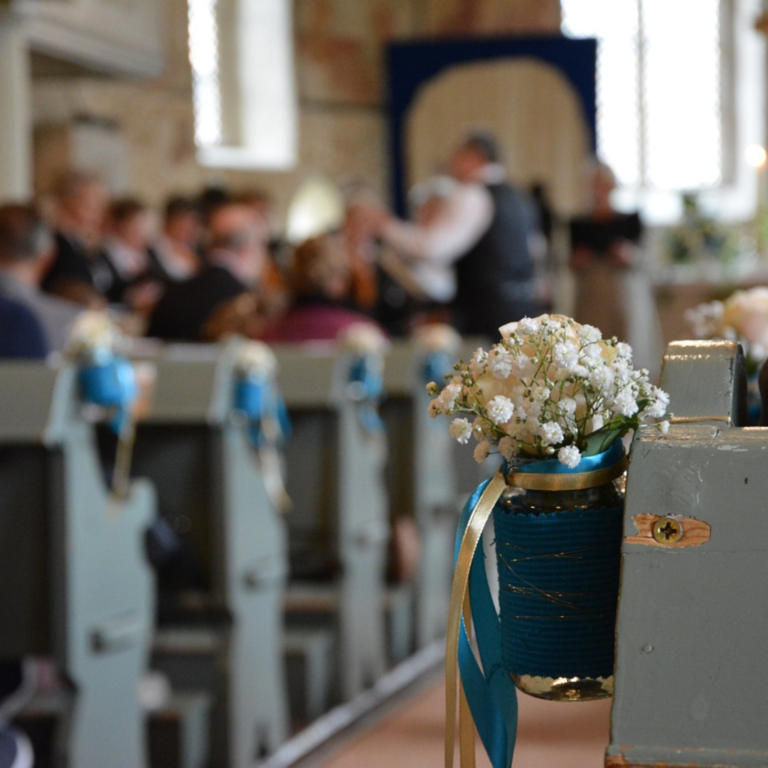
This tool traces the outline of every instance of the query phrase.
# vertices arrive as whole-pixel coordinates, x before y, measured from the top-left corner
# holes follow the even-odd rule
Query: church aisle
[[[519,695],[520,714],[519,729],[514,768],[602,768],[609,738],[610,700],[569,705],[538,700],[529,696]],[[372,728],[354,737],[338,753],[319,764],[320,768],[443,768],[444,687],[441,681],[429,687]],[[477,752],[477,768],[488,768],[489,762],[478,742]]]

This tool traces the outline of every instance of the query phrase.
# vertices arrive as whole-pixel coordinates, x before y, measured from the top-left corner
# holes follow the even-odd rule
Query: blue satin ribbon
[[[451,372],[452,368],[452,357],[446,352],[440,351],[430,352],[425,361],[423,372],[425,383],[435,382],[440,384],[445,381],[445,376]]]
[[[349,382],[355,386],[356,397],[360,402],[358,408],[358,414],[360,422],[365,430],[372,434],[384,431],[384,424],[379,414],[377,407],[383,393],[383,379],[369,357],[358,357],[352,362],[349,372]]]
[[[557,459],[546,459],[523,464],[516,466],[513,461],[503,472],[513,471],[517,473],[548,474],[576,474],[594,471],[608,467],[620,461],[623,455],[623,446],[621,440],[615,440],[611,446],[604,452],[591,456],[583,456],[576,467],[571,468],[563,464]]]
[[[478,547],[473,558],[469,578],[469,590],[472,620],[482,668],[476,659],[462,617],[458,654],[458,664],[462,685],[476,728],[493,768],[511,768],[515,747],[518,716],[517,691],[503,664],[500,623],[488,584],[482,547]],[[618,440],[607,450],[594,456],[584,457],[576,468],[569,468],[556,460],[542,460],[514,468],[514,472],[529,472],[545,474],[574,474],[606,468],[621,460],[623,453],[622,441]],[[490,479],[481,483],[467,501],[460,515],[455,542],[454,559],[458,561],[460,546],[471,515]]]
[[[289,438],[292,431],[292,427],[285,402],[279,390],[273,381],[267,378],[258,379],[242,379],[237,382],[235,394],[235,407],[245,415],[249,421],[248,433],[250,442],[257,448],[266,445],[269,441],[263,430],[263,419],[271,415],[278,429],[276,444],[281,447]]]
[[[134,370],[129,360],[118,356],[100,358],[96,363],[80,368],[78,376],[81,396],[84,401],[115,410],[115,414],[110,423],[110,427],[117,435],[121,435],[130,422],[131,407],[138,395],[139,390]]]

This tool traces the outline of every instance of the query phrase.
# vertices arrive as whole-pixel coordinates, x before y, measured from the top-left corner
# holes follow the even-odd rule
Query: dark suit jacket
[[[0,295],[0,358],[45,358],[49,351],[42,325],[31,310],[18,302]]]
[[[246,292],[247,288],[228,270],[219,266],[208,266],[197,275],[185,281],[170,284],[153,311],[147,332],[147,336],[168,340],[191,341],[202,341],[201,333],[206,321],[214,310],[223,304]]]

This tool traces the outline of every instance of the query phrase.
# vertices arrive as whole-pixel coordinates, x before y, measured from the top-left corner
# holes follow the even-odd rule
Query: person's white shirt
[[[502,183],[506,178],[506,171],[501,164],[491,163],[481,168],[475,183],[464,183],[456,182],[450,195],[446,198],[440,211],[429,224],[416,224],[392,218],[382,227],[381,238],[389,245],[413,261],[410,267],[412,275],[429,297],[437,301],[446,302],[452,299],[456,292],[456,281],[453,264],[476,244],[489,228],[494,214],[493,199],[485,184]]]

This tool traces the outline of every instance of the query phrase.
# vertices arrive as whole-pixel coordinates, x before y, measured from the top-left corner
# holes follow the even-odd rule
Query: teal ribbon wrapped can
[[[454,666],[458,665],[461,686],[474,724],[494,768],[511,768],[517,729],[516,687],[538,697],[575,702],[612,695],[615,614],[619,583],[620,548],[623,520],[623,500],[613,481],[624,472],[626,462],[620,440],[606,451],[584,459],[572,470],[556,460],[527,460],[503,466],[496,476],[480,485],[467,502],[460,517],[455,549],[456,571],[451,597],[446,660],[446,766],[452,766],[456,703]],[[481,533],[491,515],[494,520],[499,581],[499,613],[493,604],[480,544]],[[472,750],[473,726],[462,719],[460,730],[462,753]],[[470,613],[475,630],[478,661],[465,623]]]

